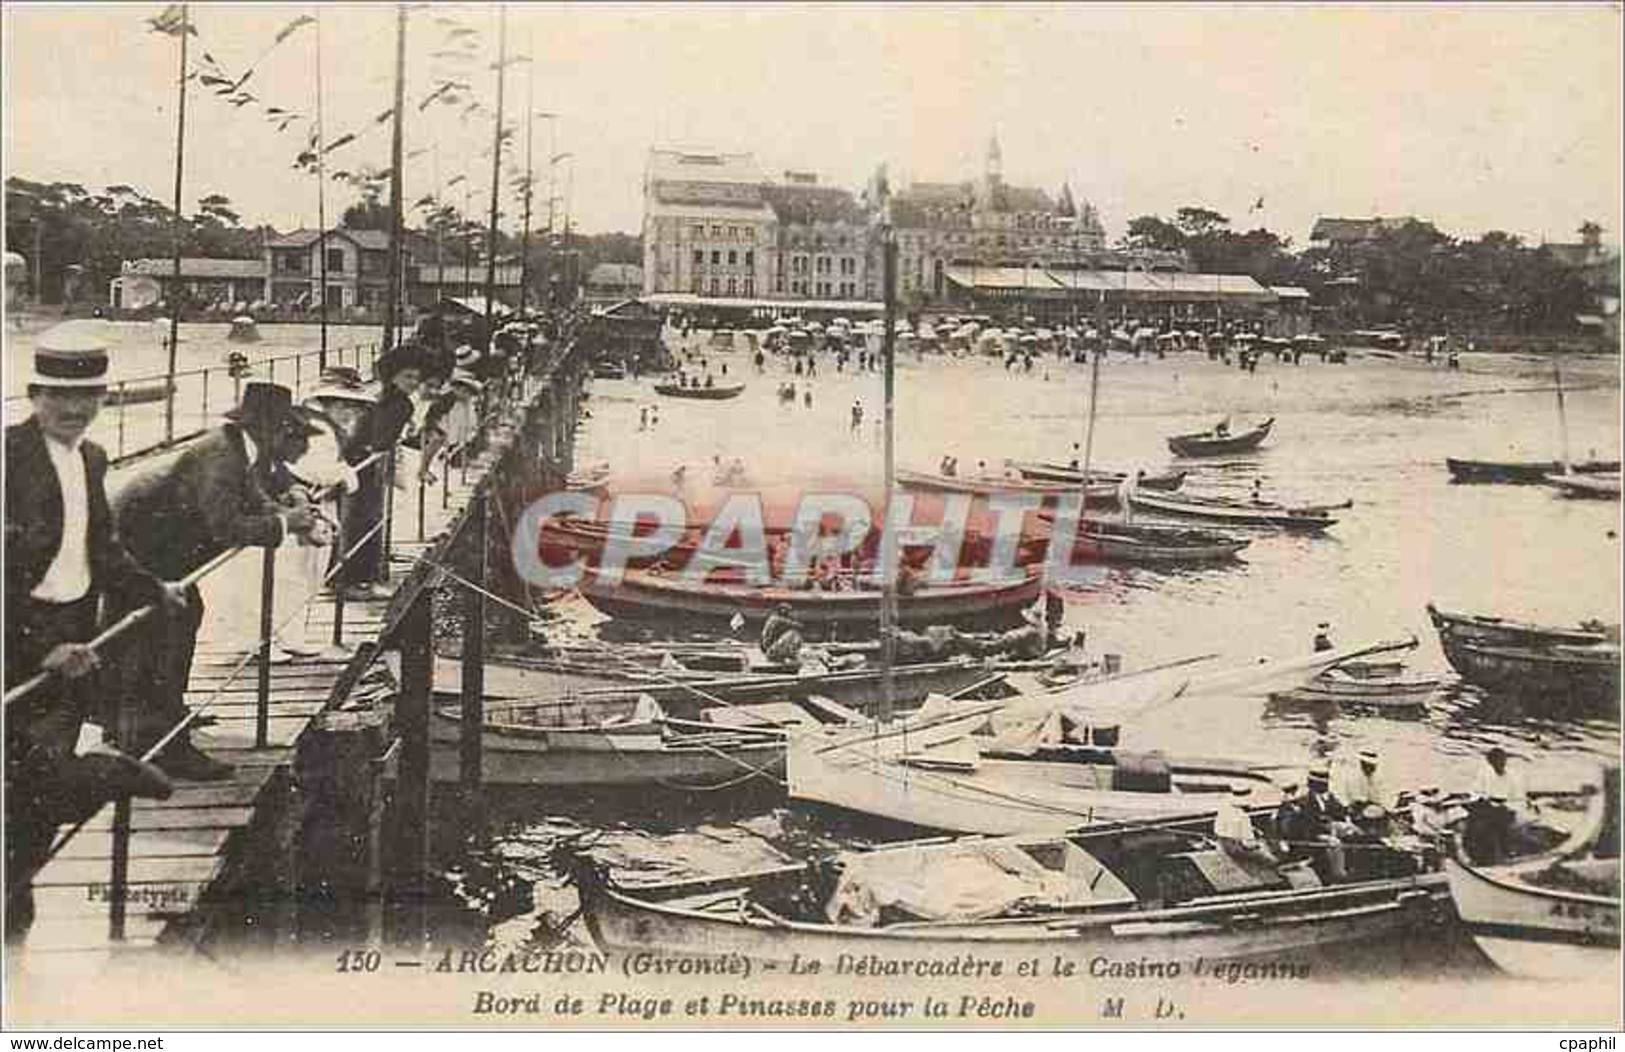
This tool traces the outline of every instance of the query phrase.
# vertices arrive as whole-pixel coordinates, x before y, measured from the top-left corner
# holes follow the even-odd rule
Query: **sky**
[[[1223,212],[1242,230],[1263,225],[1303,244],[1317,215],[1418,215],[1461,237],[1501,228],[1531,240],[1572,240],[1581,220],[1596,219],[1617,242],[1621,231],[1621,9],[1617,6],[887,5],[510,4],[509,50],[532,57],[507,69],[505,111],[520,123],[527,108],[559,114],[534,123],[536,166],[544,186],[554,151],[572,154],[550,170],[578,231],[638,230],[644,168],[650,147],[753,152],[765,172],[813,169],[823,182],[859,190],[882,160],[895,181],[969,179],[980,173],[990,135],[1001,142],[1005,181],[1055,191],[1064,180],[1099,209],[1110,238],[1121,237],[1129,217],[1197,204]],[[173,192],[177,42],[144,26],[163,4],[43,5],[4,4],[4,170],[9,177],[135,186],[167,202]],[[495,101],[496,5],[417,6],[409,16],[406,127],[408,203],[466,172],[447,197],[484,211],[490,195],[491,116],[416,105],[447,73],[445,18],[475,29],[487,56],[472,72],[477,96]],[[184,197],[190,210],[204,193],[226,194],[248,222],[315,226],[315,182],[292,168],[305,126],[278,133],[259,110],[194,92],[188,106]],[[389,129],[370,121],[391,104],[395,8],[380,4],[321,8],[326,137],[368,127],[370,133],[331,154],[330,169],[388,165]],[[193,60],[204,50],[232,74],[247,68],[283,27],[315,6],[193,4]],[[309,114],[315,107],[315,34],[308,25],[267,54],[246,86],[265,104]],[[330,216],[355,196],[341,185],[328,195]]]

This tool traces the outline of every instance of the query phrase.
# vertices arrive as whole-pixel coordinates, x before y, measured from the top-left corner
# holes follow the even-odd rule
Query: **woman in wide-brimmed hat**
[[[382,533],[385,486],[393,483],[391,457],[415,411],[412,396],[422,383],[425,364],[423,347],[408,340],[386,351],[376,362],[375,371],[382,390],[343,447],[345,462],[358,467],[359,487],[344,501],[341,555],[348,553],[348,559],[338,576],[338,583],[354,598],[375,598],[387,574]]]

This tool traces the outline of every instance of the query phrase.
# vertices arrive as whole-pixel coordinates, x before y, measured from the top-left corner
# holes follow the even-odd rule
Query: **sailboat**
[[[1562,495],[1569,497],[1611,500],[1618,500],[1621,495],[1621,474],[1617,463],[1611,471],[1576,472],[1571,463],[1568,451],[1568,433],[1563,391],[1560,370],[1554,365],[1554,375],[1563,447],[1562,472],[1544,475],[1545,482],[1557,486]]]
[[[1565,409],[1559,368],[1553,366],[1563,447],[1561,461],[1514,460],[1510,461],[1446,458],[1446,465],[1454,483],[1495,483],[1528,484],[1553,483],[1561,477],[1565,489],[1571,489],[1574,476],[1601,476],[1604,480],[1599,496],[1616,498],[1619,494],[1619,476],[1622,463],[1618,460],[1598,460],[1574,461],[1569,457]],[[1612,477],[1612,493],[1608,492],[1608,477]],[[1582,484],[1577,489],[1589,489]],[[1584,495],[1594,495],[1588,490]]]

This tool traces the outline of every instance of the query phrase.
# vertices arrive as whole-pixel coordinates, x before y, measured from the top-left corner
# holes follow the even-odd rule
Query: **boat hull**
[[[1336,524],[1337,520],[1324,509],[1295,509],[1283,507],[1250,507],[1246,505],[1193,500],[1178,495],[1137,491],[1130,497],[1135,510],[1239,526],[1273,527],[1300,533],[1319,533]]]
[[[1174,436],[1167,439],[1167,446],[1177,457],[1201,457],[1234,454],[1252,451],[1259,447],[1272,430],[1274,421],[1271,417],[1249,431],[1223,437],[1206,432]]]
[[[715,401],[732,399],[740,395],[746,387],[742,384],[725,386],[703,387],[687,387],[671,384],[655,384],[654,389],[657,394],[667,397]]]
[[[1558,711],[1617,701],[1622,680],[1618,648],[1590,654],[1580,652],[1588,648],[1537,648],[1479,643],[1444,632],[1440,639],[1447,660],[1464,680],[1491,691],[1517,693],[1527,703]]]
[[[1563,496],[1580,499],[1619,500],[1622,494],[1621,475],[1617,472],[1588,475],[1553,474],[1545,477],[1545,481],[1558,488]]]
[[[1231,560],[1250,544],[1250,540],[1209,533],[1192,536],[1196,531],[1169,530],[1109,523],[1088,522],[1081,532],[1074,549],[1075,557],[1090,561],[1131,564],[1172,565]]]
[[[1546,476],[1563,474],[1563,465],[1557,461],[1485,461],[1460,458],[1446,458],[1446,466],[1454,482],[1467,483],[1540,484],[1546,481]],[[1620,461],[1590,461],[1571,465],[1572,471],[1579,474],[1590,474],[1604,472],[1620,472]]]
[[[1431,622],[1442,637],[1447,632],[1458,638],[1495,645],[1528,646],[1572,645],[1585,646],[1607,642],[1611,638],[1608,632],[1577,626],[1573,627],[1547,626],[1502,618],[1444,611],[1429,603],[1427,609]]]
[[[1534,887],[1518,882],[1515,877],[1520,865],[1477,868],[1450,857],[1445,863],[1445,872],[1462,924],[1483,952],[1502,970],[1521,977],[1560,980],[1595,979],[1618,974],[1621,950],[1620,907],[1619,899]]]
[[[823,591],[723,584],[690,585],[659,575],[628,571],[618,584],[610,584],[590,570],[579,581],[580,594],[593,606],[609,616],[636,619],[674,619],[711,624],[728,622],[738,614],[748,622],[762,622],[780,603],[789,604],[794,617],[809,626],[869,628],[879,622],[880,592]],[[1008,583],[931,586],[897,599],[898,620],[906,625],[1008,623],[1018,620],[1020,608],[1034,601],[1042,591],[1042,579],[1035,574]]]

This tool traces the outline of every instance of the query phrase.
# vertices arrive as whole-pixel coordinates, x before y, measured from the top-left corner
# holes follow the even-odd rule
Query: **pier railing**
[[[217,416],[239,403],[243,384],[255,380],[279,383],[292,389],[296,401],[320,383],[322,351],[310,350],[250,360],[245,366],[226,362],[175,373],[173,386],[166,389],[167,374],[156,373],[111,381],[105,406],[87,435],[106,449],[114,466],[170,448],[200,435],[215,423]],[[327,367],[349,366],[369,377],[380,349],[377,341],[327,349]],[[4,399],[5,419],[10,422],[23,418],[29,411],[27,395],[15,395]],[[167,404],[173,398],[174,432],[166,433]]]
[[[424,904],[428,862],[429,722],[433,690],[433,593],[454,564],[465,581],[485,582],[489,536],[492,491],[523,461],[556,462],[575,420],[574,389],[555,398],[557,388],[578,383],[586,367],[580,362],[573,331],[527,362],[524,370],[497,381],[469,442],[442,455],[442,479],[451,474],[451,460],[461,458],[465,481],[471,460],[479,453],[483,469],[466,504],[422,551],[411,557],[412,566],[393,595],[376,638],[360,645],[335,683],[325,708],[335,708],[381,653],[395,647],[401,651],[401,693],[395,716],[397,741],[388,751],[398,755],[397,788],[391,814],[393,868],[389,896],[397,905],[396,937],[421,940],[425,927]],[[336,559],[321,583],[282,624],[274,623],[275,549],[266,549],[262,564],[257,646],[243,656],[204,702],[196,704],[140,757],[149,762],[208,710],[252,663],[258,662],[254,749],[269,748],[271,650],[278,632],[324,597],[324,589],[375,534],[383,532],[387,559],[394,487],[386,484],[387,499],[380,519]],[[485,599],[479,589],[464,589],[462,777],[465,787],[476,789],[480,781]],[[132,801],[127,797],[114,801],[108,883],[109,940],[120,944],[125,938],[129,877]],[[125,615],[90,641],[92,649],[102,652],[161,610],[156,602]],[[55,674],[43,671],[5,691],[4,706],[9,713],[53,680]],[[279,365],[295,370],[286,383],[314,378],[305,354],[256,362],[268,375]],[[245,549],[232,547],[204,563],[180,583],[193,587],[238,557]],[[328,600],[334,605],[334,643],[344,642],[344,588],[334,587]],[[47,858],[55,857],[93,820],[92,814],[57,837]],[[128,717],[122,696],[114,696],[113,720],[121,741],[128,742]],[[423,542],[426,487],[420,477],[418,538]],[[387,454],[386,475],[393,479],[393,453]],[[443,507],[450,495],[442,482]]]

